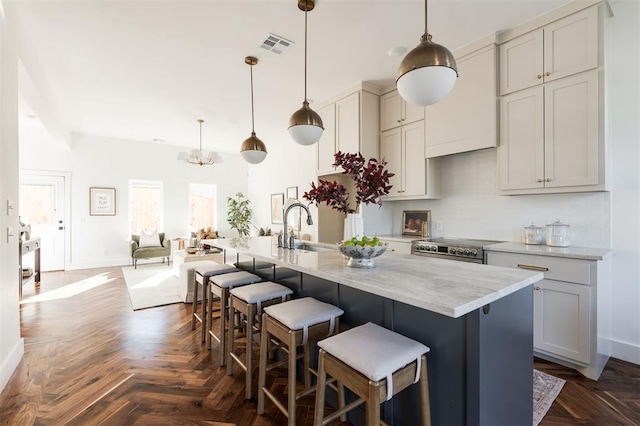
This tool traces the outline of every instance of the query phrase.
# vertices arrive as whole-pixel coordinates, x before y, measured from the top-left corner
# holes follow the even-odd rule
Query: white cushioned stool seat
[[[420,357],[430,351],[429,347],[402,335],[372,323],[367,323],[353,328],[318,342],[319,347],[372,380],[377,381],[387,378],[387,401],[393,394],[391,375],[396,371],[417,360],[416,383],[420,375]]]
[[[226,273],[222,275],[217,275],[210,278],[210,282],[221,288],[232,288],[238,286],[250,284],[255,283],[261,281],[261,277],[246,271],[240,271],[236,272]]]
[[[304,329],[304,334],[303,343],[306,343],[306,338],[308,327],[327,321],[331,322],[329,334],[333,334],[335,318],[341,316],[345,311],[333,305],[319,301],[311,297],[306,297],[286,302],[265,308],[267,314],[292,330],[297,330]]]
[[[261,302],[262,302],[280,297],[284,303],[286,296],[291,294],[294,292],[288,287],[269,281],[248,285],[247,285],[232,289],[230,294],[248,303],[253,303],[257,304],[258,310],[258,314],[261,314]]]
[[[230,273],[240,271],[235,267],[230,265],[224,264],[216,264],[213,265],[200,266],[196,268],[196,273],[204,277],[210,277],[218,275]]]

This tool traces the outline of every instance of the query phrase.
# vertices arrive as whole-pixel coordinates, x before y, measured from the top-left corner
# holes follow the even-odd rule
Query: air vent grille
[[[294,42],[272,33],[268,33],[268,34],[263,40],[260,46],[262,48],[277,54],[281,54],[285,52]]]

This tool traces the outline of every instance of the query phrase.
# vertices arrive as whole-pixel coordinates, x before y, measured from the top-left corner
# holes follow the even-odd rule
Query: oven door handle
[[[526,269],[530,270],[539,271],[545,272],[549,270],[547,267],[544,267],[532,265],[522,264],[518,264],[517,267],[522,269]]]

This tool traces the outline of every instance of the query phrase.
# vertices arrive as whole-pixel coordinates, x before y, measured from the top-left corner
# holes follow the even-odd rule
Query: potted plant
[[[250,226],[251,222],[250,218],[252,211],[250,207],[250,201],[245,197],[243,193],[239,192],[234,196],[237,198],[227,197],[228,212],[227,213],[227,220],[232,229],[237,229],[240,238],[244,236],[249,236],[250,232]]]
[[[304,193],[303,198],[316,204],[325,203],[332,208],[345,214],[345,225],[344,240],[363,234],[362,216],[360,210],[360,205],[373,203],[382,206],[381,196],[388,195],[392,186],[388,182],[394,174],[385,169],[387,162],[383,159],[379,161],[373,157],[367,160],[359,153],[343,153],[339,150],[334,157],[334,165],[343,168],[343,174],[348,175],[354,183],[356,192],[353,197],[355,204],[350,205],[350,195],[346,187],[339,182],[319,179],[317,185],[311,181],[311,190]]]

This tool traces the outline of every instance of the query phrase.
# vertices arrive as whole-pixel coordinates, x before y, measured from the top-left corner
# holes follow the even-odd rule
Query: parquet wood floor
[[[244,373],[237,367],[232,377],[211,361],[211,353],[200,344],[198,332],[192,332],[190,325],[190,305],[176,304],[133,312],[121,270],[117,267],[43,274],[41,289],[25,288],[21,313],[22,335],[25,339],[25,355],[0,397],[0,425],[166,425],[286,425],[285,417],[271,404],[267,403],[267,412],[263,417],[256,414],[255,400],[244,400]],[[536,368],[567,380],[567,383],[541,425],[577,425],[640,424],[640,367],[613,359],[598,382],[590,381],[569,369],[542,361],[536,361]],[[312,425],[314,400],[310,397],[301,400],[296,421],[300,425]],[[267,378],[273,392],[285,395],[287,391],[285,373],[276,371]],[[217,361],[217,344],[212,352]]]

